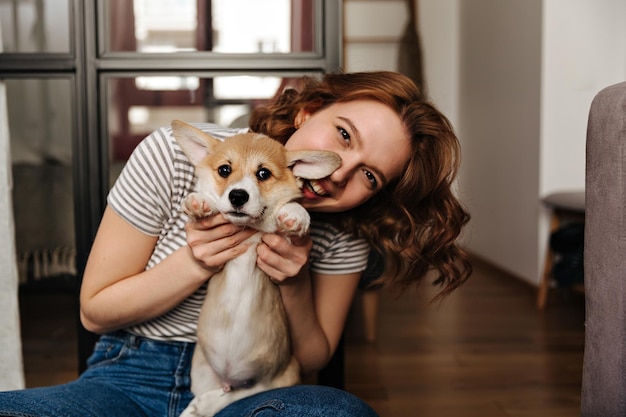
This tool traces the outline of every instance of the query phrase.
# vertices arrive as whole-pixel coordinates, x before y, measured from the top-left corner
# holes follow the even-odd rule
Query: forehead
[[[267,168],[273,171],[279,171],[287,168],[288,166],[285,149],[280,143],[266,136],[251,133],[234,136],[226,139],[216,147],[213,152],[209,155],[207,161],[211,168],[216,169],[223,165],[229,165],[235,170],[254,172],[261,168]]]
[[[271,161],[276,164],[286,164],[285,148],[278,142],[266,136],[252,133],[247,133],[234,136],[226,139],[216,147],[209,157],[216,161],[220,161],[237,162],[241,164],[248,162],[252,163],[262,161]]]

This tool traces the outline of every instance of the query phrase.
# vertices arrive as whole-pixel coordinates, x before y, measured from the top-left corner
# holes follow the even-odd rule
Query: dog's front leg
[[[183,209],[186,214],[192,218],[199,219],[208,216],[217,212],[215,201],[213,197],[207,194],[193,192],[186,196],[183,202]]]
[[[216,408],[222,404],[218,404],[218,399],[225,394],[223,390],[220,389],[216,390],[212,390],[195,397],[179,417],[213,417],[220,409]]]
[[[232,394],[221,389],[216,389],[204,393],[195,397],[179,417],[212,417],[227,405],[235,400],[231,398]]]
[[[310,224],[310,214],[299,204],[291,201],[280,208],[277,215],[277,231],[284,234],[302,236],[308,232]]]

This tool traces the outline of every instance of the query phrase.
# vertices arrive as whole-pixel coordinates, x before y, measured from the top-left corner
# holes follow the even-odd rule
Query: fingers
[[[215,272],[220,270],[226,262],[240,255],[246,251],[249,245],[242,243],[256,232],[253,230],[240,227],[227,222],[221,215],[202,218],[198,220],[188,222],[186,226],[187,238],[187,243],[191,250],[193,257],[208,270]]]
[[[222,269],[224,264],[242,254],[248,249],[249,245],[243,242],[257,232],[253,229],[245,228],[231,224],[221,215],[213,215],[190,221],[186,226],[187,242],[196,261],[209,271],[216,272]],[[298,275],[307,262],[312,243],[310,236],[293,236],[289,238],[276,234],[265,234],[257,248],[257,265],[277,283],[284,283],[291,278]]]
[[[257,264],[265,273],[269,275],[274,282],[278,284],[284,283],[293,277],[297,276],[301,270],[307,263],[312,242],[309,236],[297,237],[291,237],[289,240],[282,236],[275,234],[267,234],[262,237],[262,242],[257,248]]]
[[[243,228],[224,221],[224,222],[218,220],[221,216],[208,217],[195,221],[188,222],[186,226],[187,240],[191,246],[217,240],[218,239],[234,235],[243,229]]]

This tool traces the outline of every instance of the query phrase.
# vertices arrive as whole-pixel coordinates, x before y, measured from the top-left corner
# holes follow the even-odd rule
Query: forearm
[[[87,329],[96,333],[103,333],[145,321],[160,316],[173,308],[190,295],[210,277],[210,273],[195,261],[188,246],[183,246],[154,267],[119,280],[98,290],[87,287],[81,291],[81,321]],[[84,275],[100,273],[97,260],[89,264]]]
[[[313,291],[310,277],[306,273],[306,276],[296,278],[290,283],[279,286],[289,325],[293,354],[300,363],[302,373],[307,374],[321,369],[328,361],[332,355],[334,348],[329,341],[317,317],[313,297]]]

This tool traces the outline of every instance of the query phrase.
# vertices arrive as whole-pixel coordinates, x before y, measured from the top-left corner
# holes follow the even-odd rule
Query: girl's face
[[[313,211],[328,212],[339,212],[348,210],[361,204],[373,196],[390,181],[400,176],[402,170],[408,160],[410,151],[410,142],[399,117],[390,107],[373,100],[360,100],[333,104],[313,114],[302,111],[298,114],[295,121],[296,131],[289,139],[285,145],[288,150],[299,150],[308,149],[333,151],[341,157],[343,163],[335,172],[325,179],[305,182],[301,203],[306,208]]]

